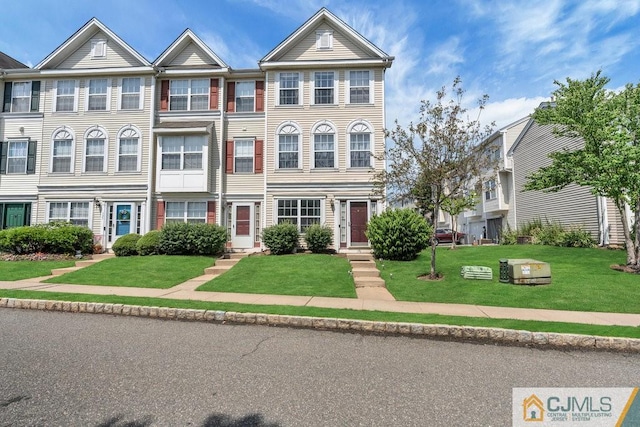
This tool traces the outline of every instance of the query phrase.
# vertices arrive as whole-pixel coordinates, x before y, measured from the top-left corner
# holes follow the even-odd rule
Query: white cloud
[[[485,107],[480,116],[480,120],[483,125],[495,122],[495,131],[513,122],[532,114],[535,108],[539,106],[541,102],[549,101],[549,98],[541,97],[527,98],[524,97],[520,98],[510,98],[499,101],[488,103]],[[477,109],[472,112],[477,113]]]
[[[429,55],[428,60],[429,68],[427,72],[429,74],[448,74],[446,75],[456,74],[454,70],[455,66],[464,62],[463,49],[460,45],[460,41],[459,37],[450,37],[447,41],[436,47],[431,55]]]

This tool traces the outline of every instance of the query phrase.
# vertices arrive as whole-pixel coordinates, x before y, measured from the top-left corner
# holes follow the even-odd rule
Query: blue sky
[[[547,100],[554,87],[553,79],[582,78],[601,68],[610,79],[612,89],[640,81],[640,0],[559,1],[390,0],[105,0],[98,2],[82,0],[3,0],[0,9],[0,50],[29,65],[35,65],[90,19],[95,16],[151,62],[186,28],[190,28],[233,68],[255,68],[260,59],[320,8],[325,6],[383,50],[397,58],[386,76],[388,127],[397,118],[404,124],[416,119],[421,99],[432,99],[436,90],[451,83],[457,74],[462,77],[469,104],[486,92],[490,97],[488,107],[481,117],[483,122],[495,121],[500,127],[527,115],[543,100]]]

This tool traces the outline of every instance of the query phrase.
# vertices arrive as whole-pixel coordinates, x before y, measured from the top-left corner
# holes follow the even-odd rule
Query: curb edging
[[[506,345],[542,348],[615,351],[615,352],[640,353],[640,339],[545,332],[536,332],[498,328],[397,322],[391,322],[269,314],[197,309],[188,309],[120,304],[25,299],[0,297],[0,308],[7,308],[82,313],[107,314],[172,320],[261,325],[375,334],[384,335],[398,335],[430,339],[468,342],[491,343]]]

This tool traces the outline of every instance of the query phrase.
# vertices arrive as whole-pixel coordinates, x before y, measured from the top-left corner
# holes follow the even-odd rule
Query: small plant
[[[428,247],[433,231],[424,218],[411,209],[392,209],[384,212],[380,215],[374,217],[369,221],[366,234],[371,244],[376,258],[407,261],[415,259],[422,250]]]
[[[282,222],[284,223],[277,224],[264,228],[262,235],[263,242],[267,248],[268,247],[272,254],[277,255],[288,254],[293,253],[298,245],[299,234],[297,226],[288,222]]]
[[[513,231],[507,223],[507,226],[503,229],[500,240],[500,244],[505,245],[513,245],[517,244],[519,235],[517,229]]]
[[[160,230],[151,230],[142,236],[137,242],[136,246],[138,254],[142,256],[158,254],[158,249],[160,238]]]
[[[312,224],[306,231],[305,235],[305,239],[308,249],[315,253],[325,252],[329,246],[333,244],[333,232],[329,227],[318,224]]]
[[[135,233],[131,233],[118,238],[112,246],[112,249],[116,256],[133,256],[138,254],[137,249],[137,243],[141,236]]]
[[[562,241],[560,246],[571,247],[580,247],[584,248],[596,246],[596,242],[588,231],[579,226],[570,227],[570,228],[564,232]]]

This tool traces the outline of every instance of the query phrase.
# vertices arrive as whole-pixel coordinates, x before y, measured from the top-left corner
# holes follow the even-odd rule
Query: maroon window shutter
[[[263,140],[256,140],[255,143],[254,169],[255,173],[262,173],[263,171]]]
[[[164,224],[165,216],[165,202],[163,201],[158,201],[157,204],[157,212],[156,219],[157,223],[156,225],[156,229],[161,229]]]
[[[216,220],[216,202],[214,201],[208,201],[207,204],[207,223],[210,224],[215,224]]]
[[[255,85],[256,107],[256,112],[260,112],[264,111],[264,81],[256,81]]]
[[[169,80],[162,80],[161,83],[160,105],[160,110],[163,111],[168,111],[169,103]]]
[[[233,165],[234,161],[234,141],[230,140],[226,142],[226,162],[225,164],[226,168],[226,173],[231,174],[232,174],[234,169]]]
[[[219,101],[218,97],[219,91],[219,79],[215,78],[210,80],[210,110],[218,110],[219,106]]]
[[[227,85],[227,111],[230,112],[235,112],[235,82],[228,82]]]

